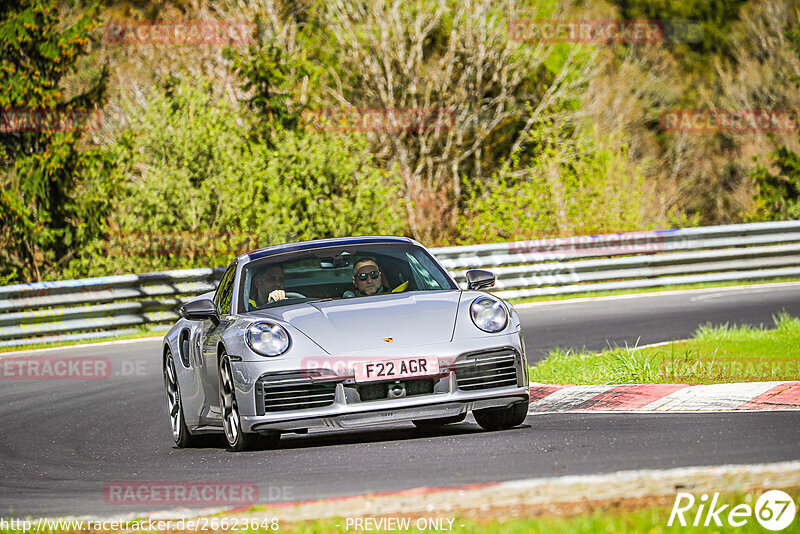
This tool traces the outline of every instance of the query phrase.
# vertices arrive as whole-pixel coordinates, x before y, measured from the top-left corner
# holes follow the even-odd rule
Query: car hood
[[[302,332],[330,354],[344,354],[379,349],[385,349],[389,346],[398,348],[448,342],[452,339],[460,295],[460,291],[431,291],[402,294],[393,294],[306,303],[270,309],[269,315],[288,323]]]

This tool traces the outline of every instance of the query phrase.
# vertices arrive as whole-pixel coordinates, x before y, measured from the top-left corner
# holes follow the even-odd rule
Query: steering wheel
[[[297,292],[292,292],[286,291],[285,294],[286,298],[298,298],[302,299],[307,297]],[[267,300],[269,303],[274,302],[277,300],[271,298]]]

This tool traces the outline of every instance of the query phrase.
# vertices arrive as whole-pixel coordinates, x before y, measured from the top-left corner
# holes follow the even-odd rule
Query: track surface
[[[99,381],[0,381],[0,516],[87,514],[109,515],[156,509],[164,506],[123,507],[107,505],[102,490],[110,482],[151,481],[241,481],[258,483],[260,500],[296,500],[404,489],[422,486],[441,486],[547,476],[601,473],[632,469],[739,463],[757,463],[800,459],[800,412],[699,414],[554,414],[529,416],[524,427],[501,432],[484,432],[471,420],[431,434],[415,430],[410,424],[359,431],[341,431],[284,437],[278,450],[232,454],[215,441],[205,449],[181,450],[173,448],[166,414],[157,340],[53,351],[41,355],[106,356],[112,360],[113,378]],[[650,343],[689,336],[702,323],[771,324],[771,315],[783,309],[800,316],[800,284],[787,286],[711,291],[541,305],[520,309],[529,354],[534,361],[552,346],[599,349],[610,343]]]

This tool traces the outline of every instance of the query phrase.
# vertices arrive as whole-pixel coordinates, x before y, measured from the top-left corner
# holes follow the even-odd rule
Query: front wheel
[[[219,368],[219,379],[220,405],[224,431],[229,450],[237,452],[239,451],[256,449],[268,445],[274,445],[280,435],[263,436],[259,434],[243,432],[235,392],[231,362],[229,356],[223,352]]]
[[[477,423],[483,428],[487,430],[499,430],[511,428],[521,425],[525,420],[530,402],[524,401],[507,407],[499,408],[490,408],[479,410],[474,410],[473,415]]]
[[[186,424],[181,401],[179,385],[175,365],[174,358],[170,349],[167,353],[164,369],[164,377],[167,401],[167,406],[169,413],[173,438],[176,444],[180,448],[186,448],[198,445],[198,437],[190,434]]]

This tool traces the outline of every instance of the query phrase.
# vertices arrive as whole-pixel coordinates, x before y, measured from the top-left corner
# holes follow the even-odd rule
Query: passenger
[[[365,258],[355,262],[353,270],[353,282],[355,290],[345,292],[343,296],[347,298],[358,296],[364,296],[378,294],[386,292],[381,282],[381,271],[377,263],[371,259]]]
[[[252,277],[251,296],[248,303],[253,307],[258,308],[274,301],[287,299],[284,288],[284,273],[281,265],[271,265]]]

